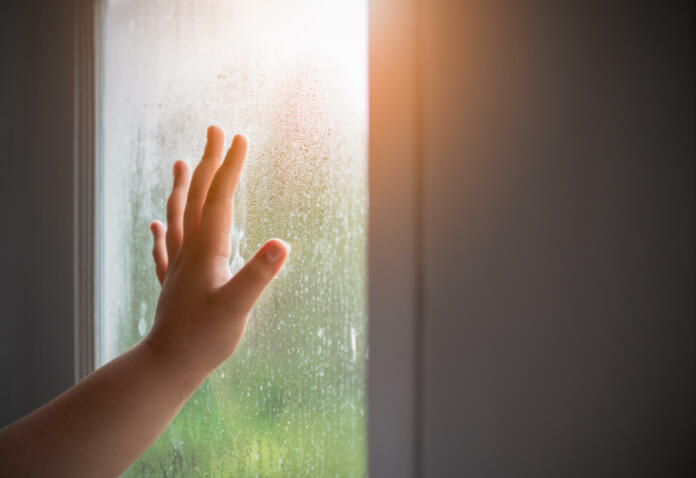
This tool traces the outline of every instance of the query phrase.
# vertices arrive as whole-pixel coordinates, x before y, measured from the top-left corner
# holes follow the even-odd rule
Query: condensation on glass
[[[235,201],[231,268],[238,269],[268,237],[281,237],[291,244],[293,254],[254,309],[246,335],[234,355],[207,379],[156,443],[126,472],[126,476],[364,476],[366,472],[365,401],[366,321],[366,209],[367,61],[366,0],[143,1],[139,0],[103,1],[100,29],[100,168],[99,301],[98,362],[102,364],[139,341],[151,328],[159,289],[151,259],[150,220],[163,219],[173,163],[179,157],[195,165],[201,154],[208,124],[221,125],[229,141],[235,132],[248,136],[249,154]]]

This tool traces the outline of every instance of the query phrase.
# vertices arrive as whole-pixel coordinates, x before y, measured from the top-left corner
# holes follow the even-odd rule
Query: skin
[[[224,135],[218,127],[210,126],[207,132],[207,142],[202,159],[191,176],[185,162],[174,163],[174,184],[167,205],[167,227],[158,221],[150,224],[154,239],[153,254],[157,276],[162,286],[152,330],[142,342],[96,371],[51,402],[0,431],[0,476],[104,477],[118,476],[152,444],[208,375],[234,352],[244,333],[250,311],[264,289],[279,271],[288,254],[288,247],[278,239],[270,239],[237,274],[232,276],[229,266],[233,197],[246,154],[246,139],[237,134],[223,160]]]

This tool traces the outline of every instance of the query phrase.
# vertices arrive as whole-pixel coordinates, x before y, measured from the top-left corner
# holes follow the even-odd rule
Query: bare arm
[[[283,242],[276,239],[269,240],[234,278],[229,269],[230,243],[233,197],[246,153],[246,139],[236,136],[223,161],[223,134],[219,128],[210,126],[204,156],[190,179],[187,165],[179,160],[174,167],[174,185],[167,206],[167,228],[156,222],[151,225],[155,241],[153,251],[157,274],[162,286],[153,329],[143,342],[99,369],[50,403],[0,431],[0,476],[40,476],[69,477],[118,476],[159,436],[204,379],[235,350],[245,330],[249,312],[266,286],[281,268],[289,251]]]

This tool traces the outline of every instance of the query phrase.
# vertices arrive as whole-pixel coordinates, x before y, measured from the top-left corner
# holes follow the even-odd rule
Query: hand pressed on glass
[[[174,164],[174,184],[167,205],[167,228],[161,222],[153,222],[150,227],[154,237],[153,255],[157,275],[162,287],[153,328],[145,343],[158,351],[207,375],[235,350],[244,332],[250,310],[268,283],[279,271],[288,253],[287,245],[277,239],[270,239],[233,278],[229,269],[230,245],[230,230],[232,225],[233,195],[239,179],[247,148],[245,138],[239,135],[235,137],[223,161],[223,132],[212,125],[207,132],[208,140],[203,157],[189,181],[188,166],[182,160]]]
[[[102,367],[46,405],[0,431],[0,476],[68,476],[72,477],[117,476],[136,460],[162,432],[207,375],[235,350],[244,332],[250,310],[264,289],[280,269],[288,253],[287,245],[277,239],[270,239],[234,277],[229,266],[233,197],[246,153],[246,139],[236,135],[223,161],[224,135],[218,127],[209,127],[205,152],[190,181],[187,165],[179,160],[174,167],[174,185],[167,206],[167,229],[157,221],[150,226],[155,240],[153,251],[157,274],[162,286],[153,329],[145,340]]]

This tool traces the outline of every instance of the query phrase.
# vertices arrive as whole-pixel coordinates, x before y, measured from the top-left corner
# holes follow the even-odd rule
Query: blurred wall
[[[2,271],[0,280],[0,427],[18,418],[46,402],[70,386],[73,381],[73,87],[74,12],[70,2],[33,1],[3,1],[0,5],[0,145],[0,267]]]
[[[694,7],[692,2],[573,2],[420,0],[416,53],[420,70],[421,137],[423,184],[423,339],[421,476],[694,476],[696,472],[696,178],[694,70]]]

